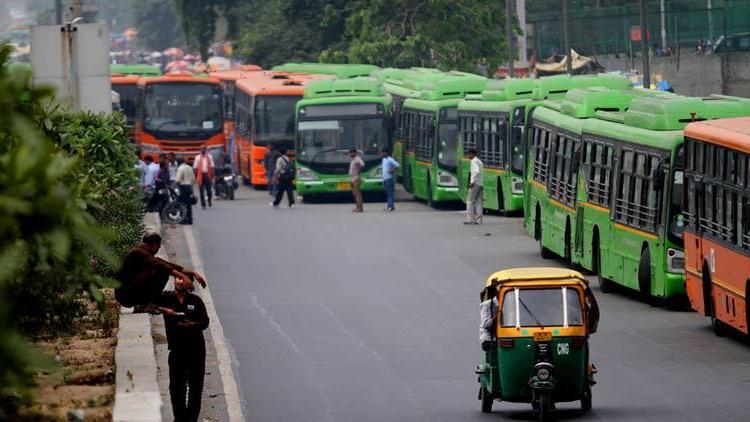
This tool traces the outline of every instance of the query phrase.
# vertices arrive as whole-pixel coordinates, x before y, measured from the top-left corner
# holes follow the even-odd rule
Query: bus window
[[[289,141],[293,139],[294,135],[294,109],[299,97],[293,96],[259,96],[256,101],[255,112],[255,121],[256,143],[260,144],[278,141]]]
[[[676,158],[672,176],[672,186],[669,220],[669,233],[672,237],[672,241],[681,246],[685,224],[682,212],[682,201],[684,186],[684,175],[683,171],[684,153],[684,145],[679,147],[676,153]]]

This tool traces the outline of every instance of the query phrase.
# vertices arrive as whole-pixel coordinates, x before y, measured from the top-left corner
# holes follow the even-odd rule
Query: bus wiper
[[[158,132],[164,125],[169,124],[178,123],[181,121],[175,120],[170,120],[168,121],[162,122],[162,123],[158,125],[155,129],[152,129],[156,132]]]
[[[345,152],[349,150],[345,148],[333,148],[331,149],[323,150],[318,152],[314,155],[313,156],[309,163],[311,164],[315,162],[315,161],[319,155],[337,151],[339,152],[343,151]]]
[[[527,305],[525,303],[520,297],[520,294],[518,298],[519,302],[532,318],[539,327],[543,327],[544,326],[531,311]]]

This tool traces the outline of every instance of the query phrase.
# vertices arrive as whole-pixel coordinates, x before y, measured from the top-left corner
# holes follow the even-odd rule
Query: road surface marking
[[[241,402],[241,398],[232,369],[231,362],[231,356],[225,340],[223,328],[215,309],[209,285],[201,292],[201,296],[206,306],[207,312],[211,323],[209,328],[217,354],[217,358],[226,401],[229,420],[233,422],[240,422],[244,421]],[[185,230],[185,236],[190,256],[193,266],[193,270],[205,275],[205,272],[200,254],[199,254],[192,227],[188,226],[183,226]]]

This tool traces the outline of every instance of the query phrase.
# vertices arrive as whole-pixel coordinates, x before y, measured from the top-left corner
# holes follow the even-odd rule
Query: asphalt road
[[[524,233],[521,218],[486,216],[483,226],[464,226],[458,209],[434,211],[417,202],[399,202],[395,213],[382,213],[383,203],[365,204],[365,214],[351,214],[349,203],[304,204],[295,209],[270,209],[267,193],[241,188],[236,201],[218,201],[207,211],[196,210],[196,228],[216,306],[238,366],[237,375],[248,421],[400,421],[533,420],[530,406],[495,402],[493,415],[481,414],[474,368],[481,356],[478,340],[478,294],[486,276],[497,269],[519,266],[553,266],[561,263],[540,259],[536,243]],[[604,295],[595,288],[602,312],[599,332],[591,338],[592,360],[599,369],[592,413],[581,414],[577,403],[558,404],[558,420],[657,421],[750,421],[750,345],[738,338],[716,338],[704,318],[686,311],[651,307],[624,292]]]

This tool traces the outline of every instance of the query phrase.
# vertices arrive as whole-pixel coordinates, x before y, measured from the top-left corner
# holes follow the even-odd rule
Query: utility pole
[[[707,0],[708,23],[709,39],[712,43],[713,41],[713,33],[712,4],[712,0]]]
[[[55,23],[59,25],[63,24],[63,11],[62,0],[55,0]]]
[[[506,32],[508,48],[508,77],[510,78],[514,77],[515,44],[514,41],[515,36],[513,29],[513,14],[512,9],[513,7],[512,0],[506,0]]]
[[[660,31],[661,39],[661,46],[664,51],[667,47],[666,35],[665,18],[665,0],[660,0],[660,23],[661,27]]]
[[[566,69],[568,74],[571,75],[573,70],[572,65],[572,58],[570,40],[570,19],[569,0],[563,0],[563,15],[564,35],[564,39],[566,54]]]
[[[526,19],[525,6],[525,0],[516,0],[516,7],[517,17],[521,31],[520,37],[517,37],[518,43],[518,59],[521,67],[528,69],[529,65],[527,55]]]
[[[641,39],[641,50],[643,66],[643,88],[647,89],[650,88],[650,79],[649,56],[648,42],[647,37],[648,33],[646,17],[645,4],[645,0],[639,0],[640,23]]]

